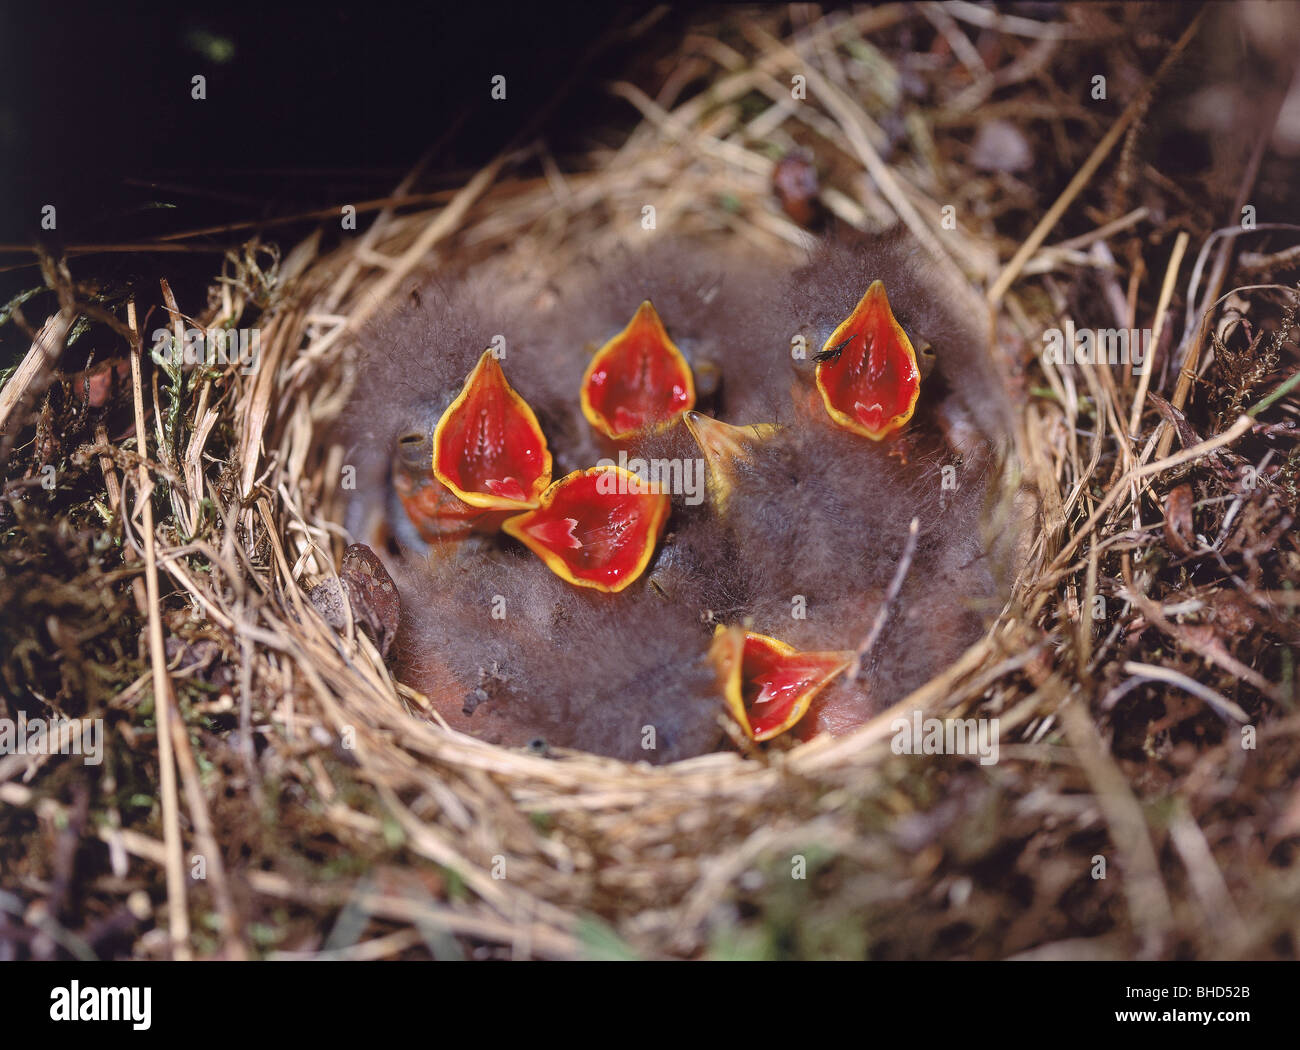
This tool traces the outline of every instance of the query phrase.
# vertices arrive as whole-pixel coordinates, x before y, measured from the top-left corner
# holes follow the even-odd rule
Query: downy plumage
[[[870,629],[902,554],[910,520],[919,517],[922,530],[897,603],[857,682],[840,680],[820,695],[797,732],[854,725],[936,673],[977,636],[1005,588],[982,527],[1007,425],[1005,403],[981,333],[904,241],[832,243],[796,273],[697,244],[667,245],[574,267],[556,280],[548,305],[528,301],[488,271],[424,284],[405,308],[365,332],[357,359],[357,389],[342,427],[348,463],[358,467],[347,527],[384,557],[403,596],[403,617],[393,654],[400,677],[428,695],[452,727],[510,746],[536,740],[632,759],[668,761],[713,749],[722,741],[720,693],[707,655],[715,625],[741,624],[805,650],[856,649]],[[676,492],[667,529],[645,574],[619,595],[574,588],[507,537],[490,532],[430,546],[413,525],[393,487],[393,465],[427,436],[496,335],[505,336],[505,376],[535,413],[555,461],[555,478],[619,455],[679,462],[688,491]],[[695,374],[695,409],[732,424],[777,424],[779,429],[742,432],[748,439],[708,467],[714,483],[708,500],[692,485],[699,451],[688,427],[678,424],[617,443],[596,431],[580,409],[579,390],[591,354],[620,331],[647,298]],[[900,433],[876,442],[832,424],[813,383],[814,356],[874,280],[879,278],[926,374],[913,420]]]

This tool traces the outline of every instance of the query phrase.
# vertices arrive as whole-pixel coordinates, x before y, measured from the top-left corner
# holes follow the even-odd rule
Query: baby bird
[[[696,619],[673,608],[655,590],[642,586],[618,595],[575,588],[536,558],[515,550],[480,549],[450,555],[441,551],[405,578],[404,599],[412,613],[404,618],[394,650],[404,678],[428,694],[451,727],[508,747],[540,743],[592,751],[624,760],[661,763],[715,750],[723,735],[714,671],[707,658],[708,633]]]
[[[392,653],[400,678],[424,693],[451,727],[509,747],[544,741],[632,760],[671,761],[719,747],[725,710],[756,738],[848,728],[927,679],[977,636],[1002,587],[980,529],[1006,426],[1004,405],[981,339],[901,240],[831,245],[797,273],[698,244],[669,245],[574,267],[560,278],[550,308],[524,300],[488,270],[428,283],[399,311],[365,333],[356,362],[356,391],[340,430],[357,482],[345,524],[381,553],[402,595],[402,618]],[[853,682],[845,671],[883,606],[888,624]],[[900,592],[889,595],[914,517],[921,525]],[[663,465],[672,497],[636,488]],[[600,495],[604,483],[631,480],[631,494]]]
[[[906,463],[885,447],[865,446],[860,438],[818,418],[814,407],[775,434],[746,444],[742,427],[737,460],[713,469],[730,471],[724,516],[735,545],[733,589],[748,596],[743,622],[747,628],[807,651],[856,651],[867,638],[884,606],[887,617],[880,639],[855,681],[839,680],[817,700],[803,729],[843,730],[858,724],[928,680],[977,639],[1002,600],[1001,576],[989,553],[983,523],[991,479],[987,464],[963,464],[938,437],[914,435]],[[691,423],[706,436],[722,424],[700,418]],[[907,557],[900,591],[891,594],[893,581]],[[916,540],[908,543],[912,519],[919,523]],[[951,467],[952,489],[945,489],[944,467]]]
[[[736,545],[734,590],[750,595],[745,626],[804,650],[858,652],[884,608],[884,630],[853,681],[842,676],[818,695],[798,733],[849,729],[921,685],[978,638],[1001,603],[1008,581],[986,525],[1009,427],[1007,405],[983,339],[903,240],[831,244],[791,278],[765,311],[774,333],[818,351],[754,357],[737,352],[722,361],[723,371],[744,378],[724,414],[735,427],[691,413],[686,420],[709,460],[714,499]],[[879,371],[903,425],[878,439],[844,423],[852,404],[832,416],[823,389],[859,405],[880,401],[880,389],[868,394],[817,382],[816,372],[875,341],[885,343],[890,321],[897,321],[907,342],[921,348],[915,370],[927,372],[918,389],[907,384],[903,357]],[[893,580],[910,550],[900,590],[891,596]],[[913,518],[919,523],[914,545],[907,539]],[[854,311],[862,337],[852,340]]]
[[[402,595],[402,620],[392,652],[399,677],[428,696],[451,727],[506,746],[546,743],[657,763],[715,750],[723,736],[715,672],[708,658],[711,625],[700,614],[713,604],[714,576],[697,568],[717,559],[681,536],[722,547],[716,527],[705,528],[704,470],[688,434],[669,417],[625,433],[605,433],[591,422],[596,404],[621,418],[655,400],[656,388],[607,401],[583,396],[601,349],[653,317],[666,338],[656,310],[669,312],[676,359],[689,370],[691,401],[714,406],[717,382],[710,380],[710,359],[722,352],[712,321],[727,272],[716,258],[693,263],[628,255],[613,271],[591,264],[569,275],[557,304],[545,311],[517,299],[486,270],[419,288],[410,305],[368,330],[356,356],[356,388],[339,431],[357,480],[345,521],[352,534],[380,552]],[[694,471],[678,479],[671,518],[666,493],[636,543],[626,544],[628,575],[607,587],[572,554],[576,537],[595,550],[601,525],[584,519],[588,505],[564,500],[602,460],[668,454]],[[497,442],[475,424],[516,395],[527,406],[536,430],[520,410],[511,417],[521,428]],[[548,456],[557,482],[540,495],[532,486]],[[647,375],[663,374],[668,403],[682,370],[645,368]],[[617,359],[607,365],[612,381],[628,384],[638,369],[619,374]],[[521,443],[537,451],[527,464],[507,454]],[[623,543],[631,534],[620,517],[611,531]],[[506,346],[498,362],[482,352],[492,344]],[[501,494],[518,502],[513,514],[500,508]]]

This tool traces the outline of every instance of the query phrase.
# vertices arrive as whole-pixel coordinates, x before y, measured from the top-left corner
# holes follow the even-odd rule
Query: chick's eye
[[[933,372],[936,364],[937,358],[933,345],[929,341],[921,340],[915,347],[917,359],[918,369],[923,379],[928,378]]]
[[[431,456],[431,451],[427,434],[419,431],[409,431],[398,438],[396,453],[396,461],[403,469],[412,470],[424,470],[429,468],[429,464],[424,461]]]

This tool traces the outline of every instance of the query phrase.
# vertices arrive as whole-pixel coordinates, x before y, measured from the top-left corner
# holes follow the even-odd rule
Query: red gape
[[[662,322],[650,301],[646,300],[641,305],[627,327],[603,346],[592,359],[583,377],[580,396],[583,413],[593,426],[608,437],[620,440],[640,432],[669,424],[695,404],[694,383],[690,367],[668,336]]]
[[[790,729],[806,714],[815,696],[848,666],[854,654],[849,651],[800,652],[780,640],[734,627],[729,629],[719,626],[709,654],[718,673],[729,710],[749,738],[758,741],[771,739]]]
[[[457,398],[450,404],[434,430],[433,469],[436,478],[459,499],[473,507],[492,510],[517,510],[533,507],[551,480],[552,459],[543,433],[531,408],[509,385],[491,349],[484,352]]]
[[[874,281],[849,316],[838,326],[817,356],[816,381],[828,414],[838,426],[878,441],[905,425],[912,416],[920,389],[920,375],[913,346],[892,313],[882,281]]]
[[[623,590],[639,577],[649,563],[670,509],[670,498],[665,494],[649,491],[636,475],[615,465],[573,472],[543,492],[538,508],[510,518],[501,527],[540,557],[554,573],[572,584],[611,593]]]

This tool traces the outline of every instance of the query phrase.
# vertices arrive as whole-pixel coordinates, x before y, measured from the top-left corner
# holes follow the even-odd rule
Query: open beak
[[[781,428],[775,424],[751,424],[738,427],[723,423],[713,418],[694,411],[687,411],[684,417],[685,424],[705,457],[709,475],[708,485],[711,501],[719,513],[724,513],[734,482],[736,470],[741,465],[751,461],[757,448],[774,435]]]
[[[880,440],[906,424],[913,414],[920,388],[920,373],[912,344],[892,313],[882,281],[875,280],[849,316],[838,327],[817,356],[816,382],[828,413],[837,425],[874,440]]]
[[[504,512],[488,511],[469,505],[456,496],[434,476],[432,468],[432,437],[427,433],[414,432],[400,438],[391,473],[393,486],[410,520],[424,540],[429,543],[463,540],[473,532],[494,531],[499,527]]]
[[[531,408],[509,385],[492,350],[485,350],[462,389],[440,418],[434,432],[432,462],[435,476],[455,496],[468,505],[482,509],[516,511],[536,506],[539,497],[551,481],[552,461],[544,435]]]
[[[541,494],[538,508],[507,519],[501,528],[537,554],[554,573],[572,584],[611,593],[619,592],[636,580],[648,565],[671,508],[669,495],[650,490],[636,474],[611,464],[572,472]]]
[[[817,694],[849,666],[855,653],[848,651],[800,652],[779,640],[735,627],[725,628],[719,625],[709,652],[729,710],[748,737],[756,741],[769,740],[787,731],[803,718]]]
[[[582,411],[593,427],[612,439],[622,440],[644,431],[668,425],[695,404],[695,389],[691,369],[678,349],[670,339],[659,316],[650,301],[645,300],[625,329],[606,343],[595,355],[585,371],[580,392]]]

